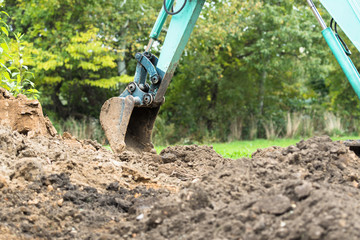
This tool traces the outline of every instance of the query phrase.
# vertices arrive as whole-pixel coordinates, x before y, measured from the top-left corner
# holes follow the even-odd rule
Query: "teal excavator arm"
[[[105,102],[101,110],[100,117],[100,121],[112,149],[116,153],[120,153],[126,149],[137,152],[148,151],[152,151],[151,135],[154,123],[159,110],[160,106],[164,101],[164,96],[177,66],[179,60],[202,9],[205,0],[176,0],[176,6],[173,7],[174,0],[164,0],[164,3],[150,36],[149,44],[146,48],[145,52],[136,54],[137,66],[134,81],[130,83],[121,95],[110,99]],[[158,58],[150,52],[152,45],[158,38],[168,15],[172,15],[172,19],[168,28],[167,33],[159,58]],[[169,12],[173,8],[173,12]]]
[[[336,27],[338,23],[344,32],[349,38],[358,50],[360,51],[360,3],[356,0],[320,0],[323,5],[331,15],[335,21],[335,33],[332,28],[327,26],[314,4],[312,0],[307,0],[307,1],[323,30],[322,34],[338,62],[345,74],[358,97],[360,100],[360,76],[358,71],[349,56],[351,54],[346,45],[337,32]]]

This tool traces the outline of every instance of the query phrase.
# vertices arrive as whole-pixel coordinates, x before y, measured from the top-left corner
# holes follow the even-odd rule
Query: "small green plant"
[[[16,33],[12,33],[15,39],[11,39],[10,36],[11,31],[10,31],[8,26],[2,17],[4,15],[9,16],[6,12],[2,11],[0,17],[0,70],[1,78],[0,87],[4,88],[14,95],[15,97],[20,94],[23,94],[30,98],[35,99],[39,98],[39,91],[35,89],[34,83],[30,80],[34,78],[34,73],[29,71],[28,66],[24,65],[24,51],[25,46],[22,40],[24,34]]]

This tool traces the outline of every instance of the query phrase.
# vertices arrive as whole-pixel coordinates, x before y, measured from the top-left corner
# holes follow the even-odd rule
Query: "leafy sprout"
[[[22,39],[24,35],[20,33],[13,33],[5,22],[2,17],[5,16],[10,17],[6,12],[2,11],[0,17],[0,79],[1,77],[0,87],[5,89],[12,93],[16,98],[19,94],[23,94],[30,98],[35,99],[39,97],[40,92],[36,90],[35,85],[32,80],[34,77],[34,73],[29,70],[28,66],[24,65],[24,52],[23,54],[24,47]],[[12,35],[14,36],[15,40],[10,37]]]

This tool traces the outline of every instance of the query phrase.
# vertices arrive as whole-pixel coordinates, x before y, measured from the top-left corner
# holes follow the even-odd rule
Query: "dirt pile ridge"
[[[19,237],[40,238],[49,239],[56,237],[68,239],[89,237],[110,236],[109,239],[122,238],[120,232],[127,236],[128,228],[113,234],[106,233],[105,226],[113,227],[119,223],[133,225],[125,218],[131,214],[137,216],[149,211],[157,201],[163,197],[175,193],[187,183],[198,179],[209,171],[213,171],[218,164],[226,161],[209,147],[204,146],[200,147],[195,146],[179,147],[165,149],[161,155],[146,153],[140,155],[129,152],[125,152],[118,156],[105,149],[97,143],[89,140],[80,141],[65,133],[63,137],[25,136],[0,125],[0,229],[4,235],[12,234]],[[203,161],[197,161],[199,156],[203,157]]]
[[[96,142],[89,140],[84,140],[80,141],[68,134],[64,134],[64,137],[52,137],[50,138],[42,136],[33,137],[25,136],[9,129],[0,127],[0,173],[5,182],[4,184],[15,186],[20,189],[26,188],[29,183],[39,181],[44,176],[61,173],[66,175],[73,184],[97,188],[101,191],[105,191],[107,186],[111,183],[115,182],[124,187],[133,188],[140,184],[159,188],[157,181],[158,174],[157,170],[162,158],[155,154],[146,153],[142,155],[133,154],[128,152],[119,157],[116,156]],[[169,177],[163,177],[164,183],[168,182],[169,188],[173,185],[175,191],[179,182],[177,177],[167,176]]]
[[[332,141],[327,137],[316,137],[286,148],[274,147],[256,151],[251,159],[245,158],[236,160],[224,159],[208,146],[179,146],[166,148],[158,155],[149,153],[139,154],[128,152],[115,155],[93,141],[80,141],[68,135],[62,137],[26,136],[0,126],[0,238],[13,239],[340,239],[360,239],[360,220],[359,158],[342,143]]]
[[[19,94],[16,98],[3,88],[0,88],[0,125],[8,127],[23,134],[31,136],[36,136],[40,135],[45,136],[55,136],[57,132],[48,117],[44,117],[41,105],[38,100],[32,100],[28,99],[25,95]]]
[[[144,223],[148,232],[143,235],[143,239],[173,239],[182,235],[182,239],[341,239],[360,239],[360,224],[357,220],[360,216],[360,211],[357,207],[360,203],[360,194],[358,186],[359,174],[359,159],[342,144],[337,142],[333,142],[327,137],[320,137],[307,140],[286,148],[275,147],[254,152],[252,160],[244,158],[232,161],[211,172],[196,182],[181,190],[179,194],[160,201],[147,216]]]

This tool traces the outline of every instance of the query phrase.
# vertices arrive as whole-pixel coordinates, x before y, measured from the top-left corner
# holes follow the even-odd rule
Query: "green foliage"
[[[197,141],[204,141],[204,135],[223,141],[229,140],[229,136],[233,136],[230,130],[234,124],[241,134],[235,134],[239,138],[265,137],[267,135],[284,135],[285,119],[287,112],[298,111],[303,111],[307,108],[309,100],[321,98],[320,94],[313,90],[311,83],[325,78],[328,73],[328,63],[325,59],[330,56],[318,28],[314,28],[316,21],[305,2],[289,1],[220,1],[206,6],[198,23],[200,27],[196,28],[191,38],[184,57],[169,89],[166,101],[162,110],[162,115],[170,123],[176,123],[179,135],[188,136]],[[254,125],[257,130],[254,137]]]
[[[357,98],[322,37],[320,28],[305,1],[287,0],[248,0],[244,1],[224,0],[207,2],[197,24],[167,93],[166,100],[154,129],[154,141],[158,144],[181,142],[199,142],[281,137],[291,133],[287,126],[287,114],[299,113],[302,117],[300,124],[291,134],[295,136],[307,136],[323,132],[330,127],[324,121],[324,112],[331,112],[342,120],[343,129],[327,131],[341,133],[358,132],[360,106]],[[133,78],[136,62],[133,56],[147,44],[149,34],[162,4],[159,0],[136,0],[132,1],[102,0],[77,1],[69,0],[5,0],[5,7],[12,17],[6,22],[13,31],[25,33],[21,40],[23,57],[23,65],[30,66],[37,77],[33,80],[40,88],[45,111],[64,119],[71,117],[78,119],[98,116],[101,106],[106,99],[118,95]],[[326,20],[331,18],[319,4],[319,9]],[[355,66],[360,64],[359,54],[353,56]],[[6,36],[7,26],[2,22],[2,35]],[[22,76],[32,77],[21,66]],[[165,34],[161,34],[159,43],[163,43]],[[7,70],[2,69],[5,75]]]
[[[27,45],[27,51],[32,57],[25,62],[32,66],[37,77],[36,82],[42,88],[45,110],[50,110],[65,118],[72,116],[79,117],[91,115],[97,117],[104,101],[119,92],[125,85],[132,80],[136,62],[132,61],[135,52],[143,50],[146,40],[146,35],[150,32],[151,26],[156,18],[155,14],[142,14],[146,11],[152,12],[154,5],[158,10],[161,4],[157,1],[128,1],[120,2],[116,0],[103,1],[99,0],[82,1],[34,0],[27,1],[8,0],[4,3],[13,17],[9,22],[15,30],[26,33],[24,39]]]
[[[179,139],[176,134],[176,128],[174,124],[172,124],[168,125],[161,116],[158,116],[155,123],[152,134],[152,141],[154,145],[167,145],[176,143]]]
[[[1,31],[0,40],[0,72],[1,76],[0,87],[4,88],[14,95],[15,97],[19,94],[23,94],[30,98],[38,99],[39,95],[39,91],[35,89],[35,86],[32,80],[34,77],[34,73],[30,72],[28,66],[24,65],[24,45],[22,39],[23,35],[19,33],[14,33],[10,31],[8,26],[5,22],[1,16],[0,18]],[[10,16],[6,12],[2,11],[2,15]],[[11,39],[11,34],[16,39]]]

